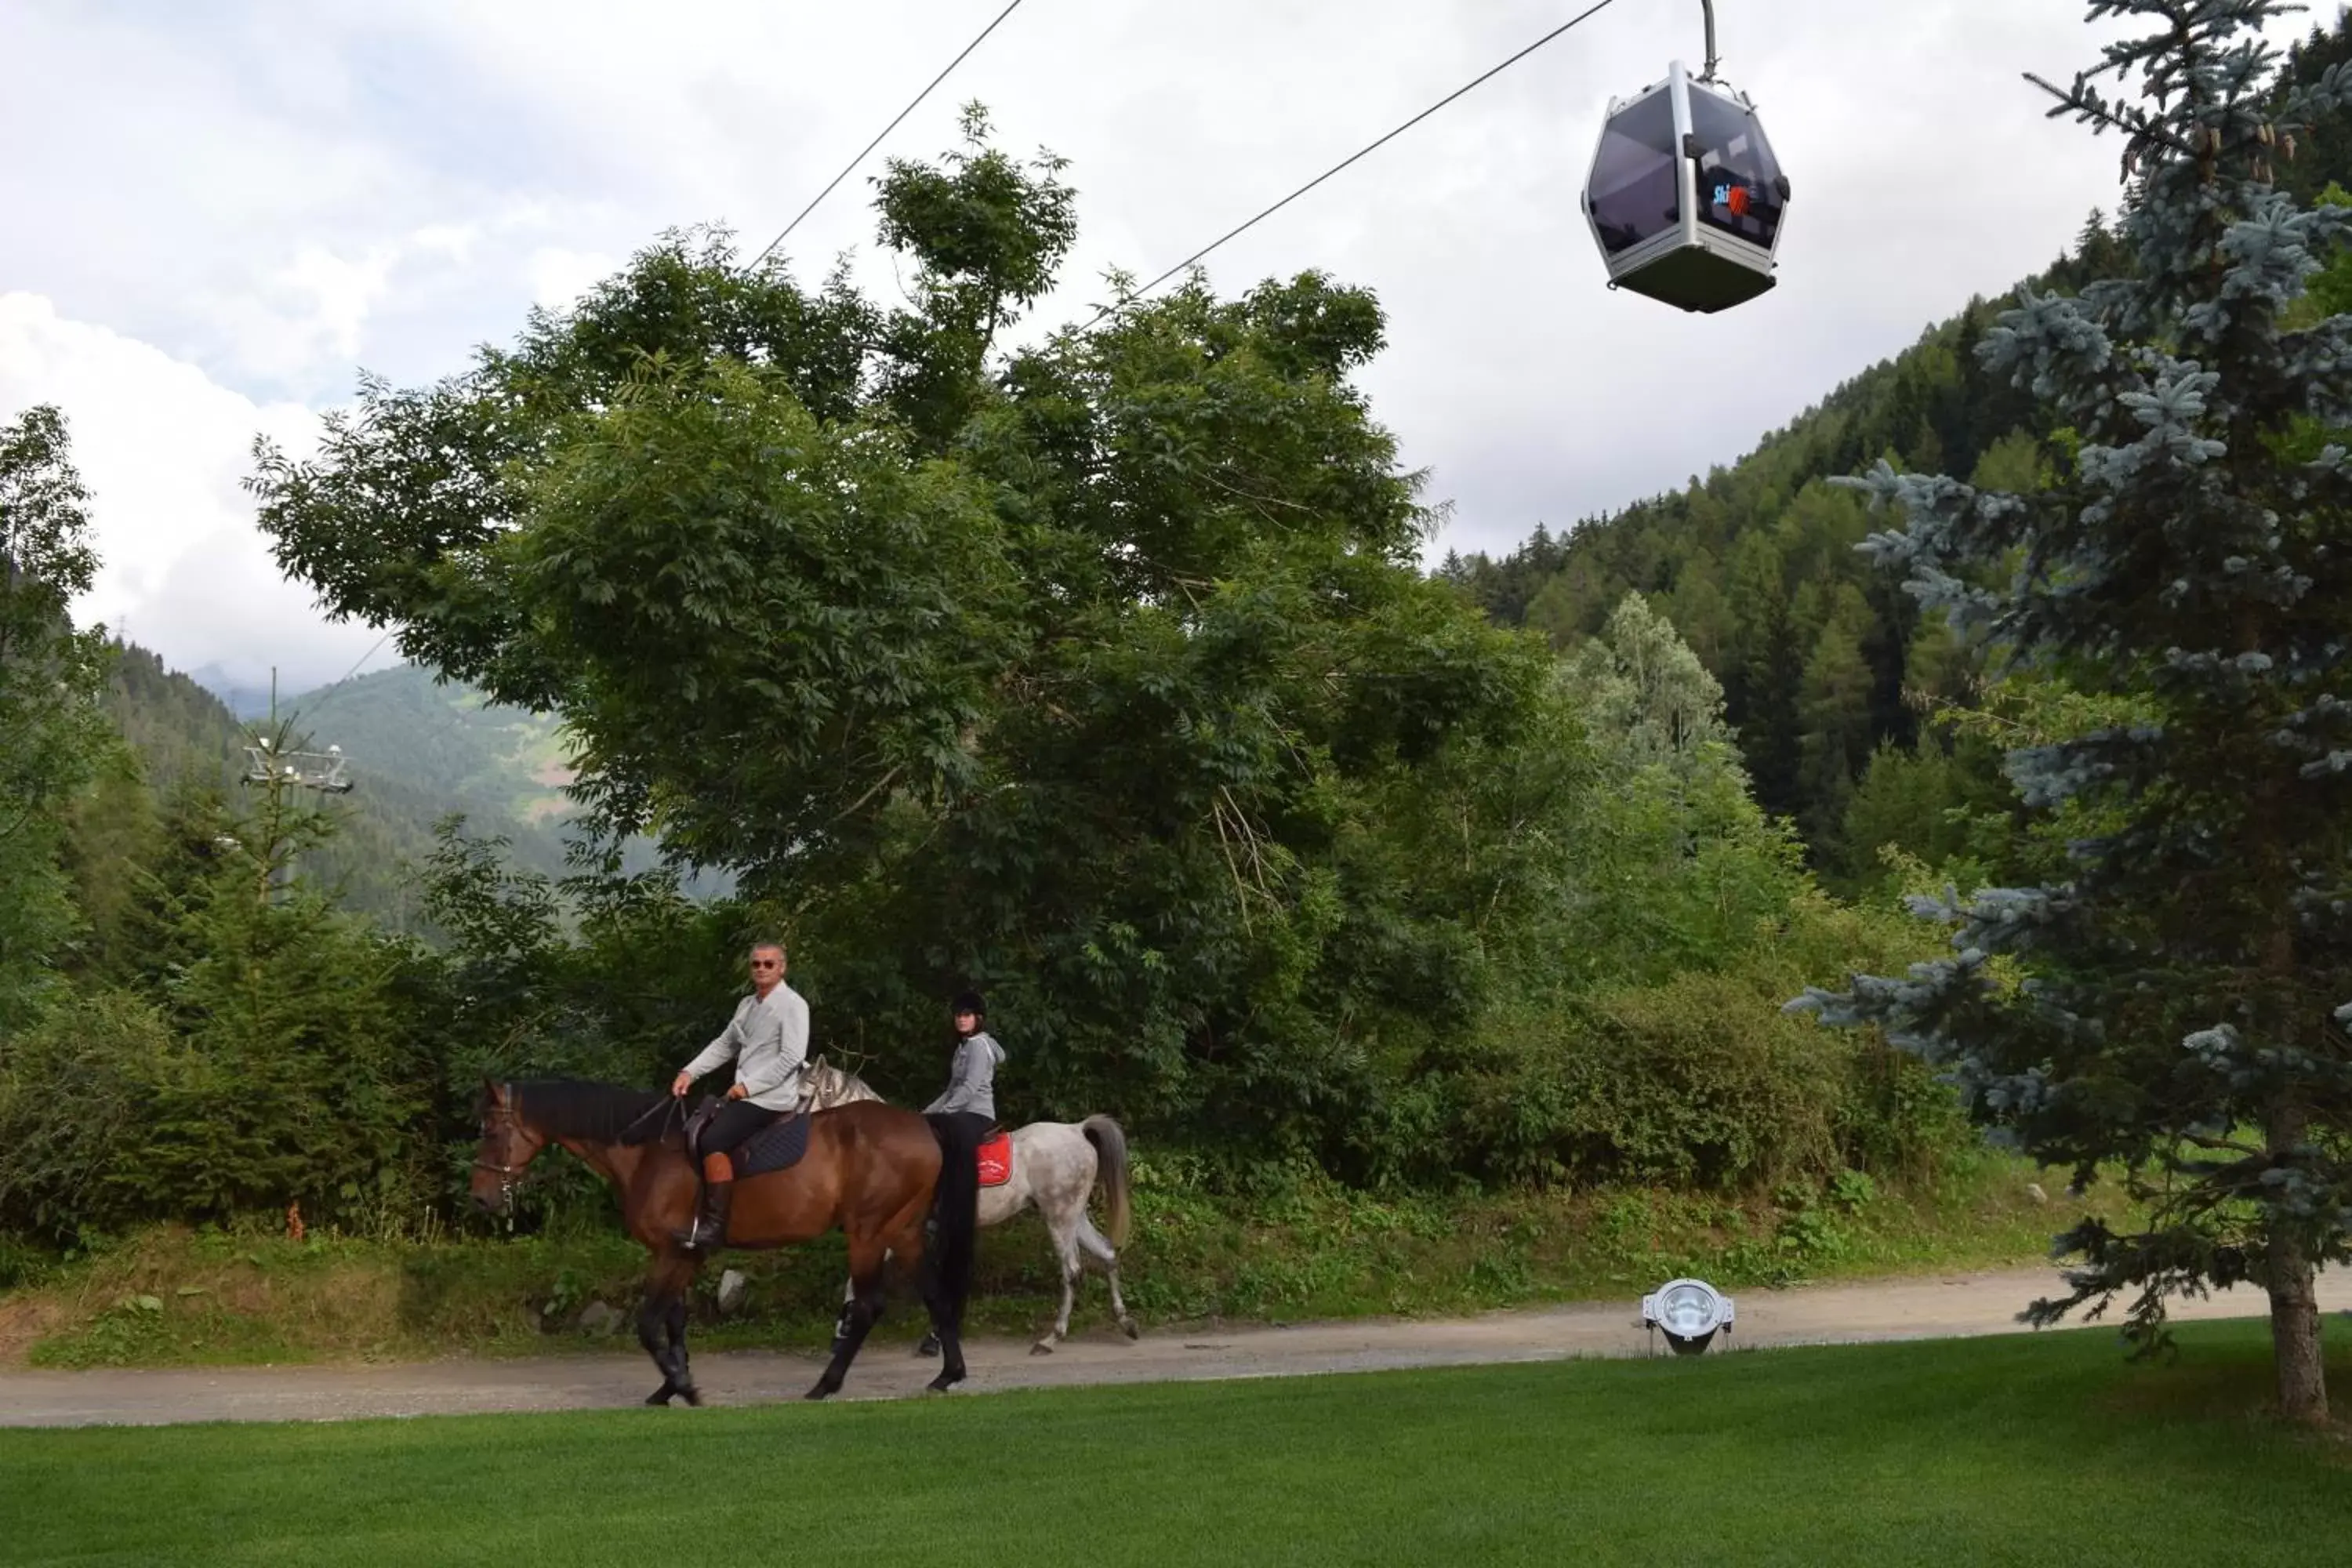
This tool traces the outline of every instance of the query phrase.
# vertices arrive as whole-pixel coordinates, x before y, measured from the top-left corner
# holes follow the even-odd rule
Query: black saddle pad
[[[811,1116],[795,1111],[751,1136],[731,1153],[730,1160],[739,1179],[786,1169],[799,1163],[807,1150]]]

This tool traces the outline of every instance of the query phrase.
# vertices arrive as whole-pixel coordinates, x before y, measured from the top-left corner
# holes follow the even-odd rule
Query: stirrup
[[[732,1183],[718,1184],[705,1183],[698,1203],[696,1215],[684,1231],[672,1231],[672,1237],[682,1248],[691,1251],[701,1251],[723,1247],[732,1194]]]

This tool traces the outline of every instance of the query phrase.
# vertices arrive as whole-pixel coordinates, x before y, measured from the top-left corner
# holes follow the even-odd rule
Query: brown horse
[[[887,1254],[914,1269],[945,1359],[929,1389],[942,1391],[965,1378],[959,1332],[976,1236],[977,1151],[956,1124],[872,1100],[813,1111],[805,1153],[787,1169],[739,1178],[724,1247],[762,1250],[805,1242],[838,1227],[847,1238],[854,1297],[837,1327],[831,1363],[805,1397],[818,1400],[840,1390],[848,1366],[883,1308],[883,1264]],[[561,1079],[500,1083],[487,1081],[471,1194],[483,1209],[501,1213],[510,1205],[518,1175],[551,1143],[562,1146],[604,1177],[620,1197],[625,1227],[653,1255],[637,1321],[639,1339],[666,1380],[646,1403],[664,1405],[675,1395],[699,1405],[686,1351],[686,1296],[709,1253],[681,1249],[674,1237],[692,1220],[698,1195],[698,1173],[685,1148],[681,1101],[621,1086]],[[927,1220],[936,1226],[935,1253],[925,1258]]]

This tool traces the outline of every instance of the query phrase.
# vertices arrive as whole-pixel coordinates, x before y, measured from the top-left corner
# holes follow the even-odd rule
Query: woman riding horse
[[[949,1087],[926,1108],[925,1115],[957,1117],[976,1143],[994,1129],[993,1077],[996,1067],[1007,1058],[1003,1047],[981,1027],[986,1013],[983,1000],[975,991],[959,993],[950,1005],[950,1017],[957,1042],[951,1064]]]

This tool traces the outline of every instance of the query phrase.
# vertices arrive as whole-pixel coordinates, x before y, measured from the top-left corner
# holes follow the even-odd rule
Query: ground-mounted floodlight
[[[1676,1354],[1695,1354],[1703,1352],[1718,1329],[1728,1336],[1734,1319],[1734,1302],[1703,1280],[1686,1278],[1670,1281],[1642,1300],[1642,1317],[1644,1328],[1664,1333]]]

